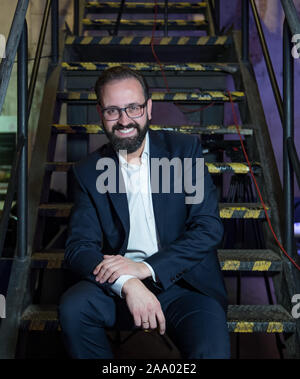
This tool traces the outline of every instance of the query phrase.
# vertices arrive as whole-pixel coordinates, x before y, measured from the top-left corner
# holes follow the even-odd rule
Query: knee
[[[71,333],[77,330],[83,323],[85,326],[97,324],[99,326],[106,324],[108,318],[106,309],[110,306],[105,307],[105,305],[109,305],[106,300],[99,296],[99,292],[94,290],[88,283],[80,283],[68,289],[61,297],[58,307],[58,316],[60,325],[64,333]]]
[[[75,287],[66,291],[62,296],[59,303],[58,308],[58,316],[61,327],[64,332],[73,331],[79,328],[80,324],[84,322],[93,320],[93,303],[94,302],[90,301],[88,293],[82,293],[82,291],[76,291]],[[97,316],[99,317],[100,313],[98,311]]]
[[[76,324],[78,324],[80,320],[80,310],[82,306],[81,302],[73,296],[69,296],[68,292],[64,294],[63,294],[60,300],[60,302],[58,306],[58,317],[61,328],[65,331],[69,330],[74,328]]]

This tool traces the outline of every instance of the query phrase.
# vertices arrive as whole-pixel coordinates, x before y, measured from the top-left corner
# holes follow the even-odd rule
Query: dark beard
[[[105,127],[103,127],[104,131],[106,135],[113,147],[115,151],[126,150],[128,154],[134,153],[139,149],[143,142],[149,127],[150,122],[147,116],[147,120],[143,128],[138,124],[133,122],[129,124],[125,127],[118,123],[114,125],[111,132],[107,131]],[[127,128],[132,128],[130,127],[137,129],[137,135],[134,137],[120,138],[115,135],[115,130],[121,130]]]

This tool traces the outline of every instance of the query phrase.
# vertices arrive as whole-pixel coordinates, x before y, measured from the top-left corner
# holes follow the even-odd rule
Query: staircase
[[[155,10],[155,2],[103,1],[81,1],[79,35],[66,35],[62,61],[48,79],[41,110],[41,120],[32,157],[29,180],[29,244],[31,256],[28,263],[28,275],[24,275],[23,297],[16,357],[60,357],[66,355],[60,340],[60,328],[57,317],[57,306],[60,296],[76,279],[62,267],[68,220],[72,206],[72,178],[70,170],[73,164],[106,141],[95,106],[96,98],[92,89],[99,74],[108,67],[123,64],[139,71],[147,78],[154,104],[154,111],[151,128],[155,130],[169,130],[198,135],[202,143],[206,164],[218,189],[220,216],[224,222],[225,232],[223,244],[217,252],[226,283],[228,278],[236,278],[237,293],[229,293],[228,327],[236,341],[237,351],[232,357],[239,357],[239,334],[244,333],[270,333],[275,335],[280,354],[289,358],[299,358],[299,340],[296,321],[291,315],[291,297],[295,292],[293,267],[276,244],[268,226],[264,210],[256,194],[235,126],[225,121],[232,118],[229,90],[238,115],[240,131],[276,235],[282,241],[282,198],[280,182],[267,126],[252,66],[241,59],[241,36],[239,32],[219,36],[216,12],[212,1],[190,2],[169,2],[167,11],[164,2],[158,2]],[[249,276],[265,282],[269,302],[265,304],[244,304],[241,295],[241,283]],[[145,349],[143,358],[165,358],[180,357],[174,346],[163,350],[159,336],[141,331],[135,336],[120,344],[128,347],[132,338],[150,341],[149,350]],[[59,177],[66,182],[66,193],[56,200],[50,190],[52,184]],[[118,357],[127,358],[135,357],[129,347],[122,350],[119,344],[115,345],[114,332],[108,331]],[[163,64],[168,89],[152,51],[151,44],[155,18],[157,18],[154,40],[155,53]],[[275,300],[271,294],[270,281],[274,287]],[[121,338],[128,335],[125,331]]]

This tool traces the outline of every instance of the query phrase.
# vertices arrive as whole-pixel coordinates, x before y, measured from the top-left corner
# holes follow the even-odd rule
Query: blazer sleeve
[[[101,283],[96,282],[93,271],[98,264],[103,260],[102,245],[102,228],[97,214],[96,209],[88,192],[81,180],[75,166],[73,168],[73,172],[75,180],[74,194],[75,198],[74,205],[71,212],[68,229],[68,237],[66,242],[64,260],[64,266],[69,269],[82,278],[93,282],[104,289],[110,294],[112,294],[110,288],[111,284],[107,283],[99,284]]]
[[[212,181],[206,165],[204,165],[204,197],[202,202],[197,204],[187,204],[187,216],[185,222],[185,230],[176,240],[160,249],[157,253],[144,260],[151,265],[163,289],[167,289],[184,274],[205,258],[206,254],[216,254],[216,250],[222,240],[224,231],[223,224],[220,218],[216,188]],[[195,138],[192,150],[192,168],[194,177],[196,166],[196,158],[203,158],[200,142]]]

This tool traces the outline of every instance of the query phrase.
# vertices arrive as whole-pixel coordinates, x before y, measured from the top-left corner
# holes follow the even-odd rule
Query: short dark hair
[[[145,78],[137,72],[130,68],[122,65],[116,66],[106,69],[101,75],[98,79],[95,85],[94,89],[97,96],[97,99],[100,104],[101,100],[101,92],[104,86],[108,83],[115,80],[121,80],[131,78],[138,80],[142,87],[144,92],[145,100],[146,102],[149,98],[149,88]]]

